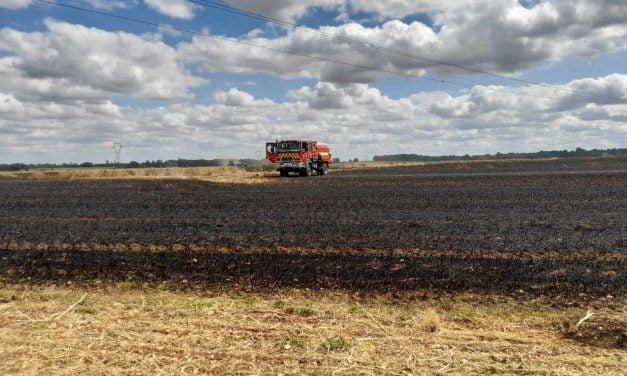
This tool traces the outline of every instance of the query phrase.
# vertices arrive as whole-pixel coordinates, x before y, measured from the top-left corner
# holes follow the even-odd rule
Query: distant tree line
[[[266,160],[246,159],[213,159],[209,160],[201,159],[189,160],[191,159],[178,159],[176,160],[148,160],[143,162],[131,161],[127,163],[114,164],[108,161],[104,163],[94,163],[90,162],[54,164],[49,163],[35,164],[25,164],[21,163],[9,164],[0,164],[0,171],[18,171],[38,169],[81,168],[156,168],[179,167],[207,167],[226,166],[255,167],[262,166],[268,163]]]
[[[403,154],[374,156],[373,161],[395,161],[430,162],[460,160],[489,160],[512,159],[530,159],[553,158],[595,157],[627,157],[627,148],[622,148],[606,149],[602,150],[598,149],[587,150],[580,148],[570,151],[566,150],[546,151],[541,151],[533,153],[502,153],[478,155],[461,155],[431,156],[412,154]]]

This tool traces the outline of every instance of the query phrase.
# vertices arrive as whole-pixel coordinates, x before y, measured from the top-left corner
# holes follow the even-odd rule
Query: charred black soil
[[[418,289],[488,293],[558,295],[624,296],[627,291],[626,260],[627,238],[627,162],[621,159],[604,159],[577,163],[553,161],[508,165],[461,167],[453,165],[334,172],[328,176],[303,179],[284,179],[267,184],[241,185],[179,180],[145,181],[106,180],[98,181],[0,181],[0,277],[8,282],[101,281],[139,280],[154,283],[185,280],[197,286],[225,286],[245,284],[263,289],[290,287],[344,289],[374,292],[410,291]]]

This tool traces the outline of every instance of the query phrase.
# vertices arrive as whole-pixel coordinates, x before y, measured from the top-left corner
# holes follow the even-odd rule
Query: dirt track
[[[410,291],[422,288],[443,291],[564,295],[623,296],[627,293],[626,259],[627,245],[627,162],[620,160],[559,163],[555,162],[454,168],[449,165],[335,172],[326,178],[288,179],[255,185],[229,185],[195,181],[0,181],[0,255],[0,276],[8,281],[47,283],[65,281],[88,283],[131,279],[153,283],[187,281],[192,287],[245,285],[264,289],[280,287],[333,288],[378,292]]]

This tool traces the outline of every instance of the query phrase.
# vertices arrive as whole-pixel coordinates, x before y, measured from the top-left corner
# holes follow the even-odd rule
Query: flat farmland
[[[346,165],[325,177],[287,178],[256,174],[254,183],[221,183],[190,179],[0,180],[0,374],[15,375],[195,375],[486,375],[622,375],[627,357],[627,161],[623,159],[446,163],[404,166]]]
[[[41,282],[65,280],[76,282],[135,280],[153,283],[189,282],[189,286],[246,286],[259,289],[286,287],[355,289],[379,292],[400,292],[423,288],[445,291],[474,291],[505,293],[620,295],[627,291],[626,258],[627,247],[627,170],[625,161],[605,160],[575,164],[554,161],[454,167],[450,165],[336,171],[325,178],[268,178],[263,184],[222,184],[188,180],[151,181],[147,180],[0,181],[0,249],[4,249],[0,271],[6,280]]]

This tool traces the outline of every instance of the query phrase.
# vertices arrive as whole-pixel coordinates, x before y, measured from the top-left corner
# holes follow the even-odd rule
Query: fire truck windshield
[[[289,143],[285,142],[287,143],[279,143],[278,146],[278,150],[284,152],[296,152],[301,151],[301,144],[299,143]]]

